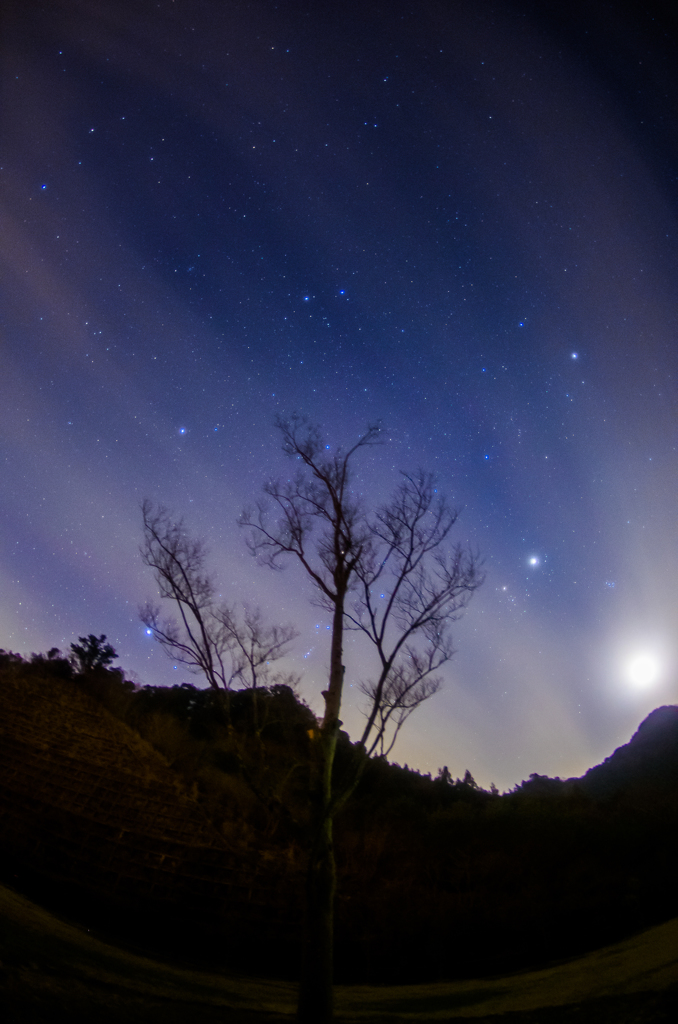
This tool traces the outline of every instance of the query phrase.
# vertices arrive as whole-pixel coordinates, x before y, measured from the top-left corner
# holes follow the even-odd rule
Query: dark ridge
[[[600,764],[589,769],[583,776],[563,780],[533,773],[512,792],[535,797],[555,797],[578,790],[598,800],[646,788],[657,790],[675,790],[678,785],[678,706],[666,705],[653,710],[640,725],[629,742],[619,747]]]
[[[305,791],[309,783],[308,732],[316,723],[311,712],[288,687],[232,694],[227,709],[219,695],[190,686],[136,688],[114,669],[76,675],[62,658],[36,656],[31,662],[0,653],[0,877],[46,906],[136,947],[187,962],[237,967],[253,973],[293,977],[297,969],[305,859]],[[675,781],[678,708],[657,708],[627,744],[581,779],[564,781],[535,776],[504,796],[480,789],[469,772],[455,781],[446,768],[435,779],[381,759],[370,760],[358,789],[335,823],[339,880],[336,908],[336,979],[349,982],[403,982],[490,975],[537,966],[611,943],[678,913],[678,881],[675,871],[678,802]],[[342,772],[357,754],[346,733],[341,735],[335,770]]]
[[[650,713],[627,744],[622,745],[600,764],[588,770],[578,782],[585,791],[598,798],[606,797],[618,792],[636,787],[678,787],[678,706],[661,706]]]

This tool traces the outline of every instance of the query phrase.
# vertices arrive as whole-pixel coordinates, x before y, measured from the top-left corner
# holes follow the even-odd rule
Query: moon
[[[627,678],[634,687],[639,690],[644,690],[650,688],[656,681],[660,673],[660,666],[656,657],[650,653],[644,652],[640,652],[632,657],[627,664]]]

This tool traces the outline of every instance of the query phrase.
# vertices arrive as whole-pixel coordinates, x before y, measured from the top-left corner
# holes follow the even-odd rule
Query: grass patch
[[[290,1024],[295,1011],[296,985],[284,981],[250,978],[226,971],[210,973],[162,963],[110,944],[50,914],[14,891],[0,887],[0,998],[9,1024],[43,1024],[61,1017],[73,1022],[148,1024],[204,1024],[218,1020],[223,1024]],[[598,1024],[671,1020],[678,1009],[678,918],[622,942],[570,962],[501,978],[406,986],[337,986],[337,1020],[388,1024],[407,1021],[501,1021],[505,1024],[563,1024],[571,1020]]]

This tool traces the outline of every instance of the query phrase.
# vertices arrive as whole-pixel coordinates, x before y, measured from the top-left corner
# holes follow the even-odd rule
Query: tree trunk
[[[306,885],[306,911],[302,968],[297,1015],[298,1024],[331,1024],[333,1017],[333,916],[336,879],[331,816],[325,812],[318,824],[315,841],[309,861]]]
[[[312,783],[311,796],[312,841],[306,884],[306,909],[302,965],[297,1016],[298,1024],[331,1024],[333,1017],[333,969],[334,901],[336,885],[336,872],[333,842],[332,775],[338,734],[341,723],[339,719],[344,673],[342,658],[344,586],[335,599],[329,687],[324,693],[325,713],[321,727],[315,738],[315,778]]]
[[[332,774],[339,723],[335,717],[327,722],[327,718],[314,738],[315,770],[311,790],[311,840],[306,882],[306,906],[301,974],[297,1015],[298,1024],[331,1024],[333,1017],[333,967],[334,903],[336,884],[336,872],[333,843]]]

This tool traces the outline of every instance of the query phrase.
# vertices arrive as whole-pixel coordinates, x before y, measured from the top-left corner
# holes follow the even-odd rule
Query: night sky
[[[268,476],[289,472],[272,419],[299,410],[321,424],[331,445],[352,442],[373,420],[382,419],[389,442],[356,461],[355,489],[371,503],[386,497],[402,469],[428,468],[461,511],[455,538],[483,552],[488,579],[454,630],[458,653],[446,669],[444,689],[411,718],[391,758],[434,774],[442,765],[505,789],[531,774],[578,775],[626,741],[652,707],[678,701],[676,484],[678,256],[676,226],[678,147],[678,34],[667,3],[541,2],[218,2],[214,0],[18,0],[2,5],[0,136],[0,646],[26,654],[68,645],[83,633],[106,633],[126,671],[142,683],[200,682],[172,663],[145,633],[136,609],[155,587],[139,555],[142,498],[167,504],[208,541],[223,597],[259,601],[272,621],[296,623],[301,632],[287,667],[304,674],[302,694],[320,712],[329,656],[328,616],[308,603],[314,593],[293,564],[281,575],[255,565],[235,520]],[[348,639],[344,725],[359,731],[357,682],[371,671],[366,650]]]

